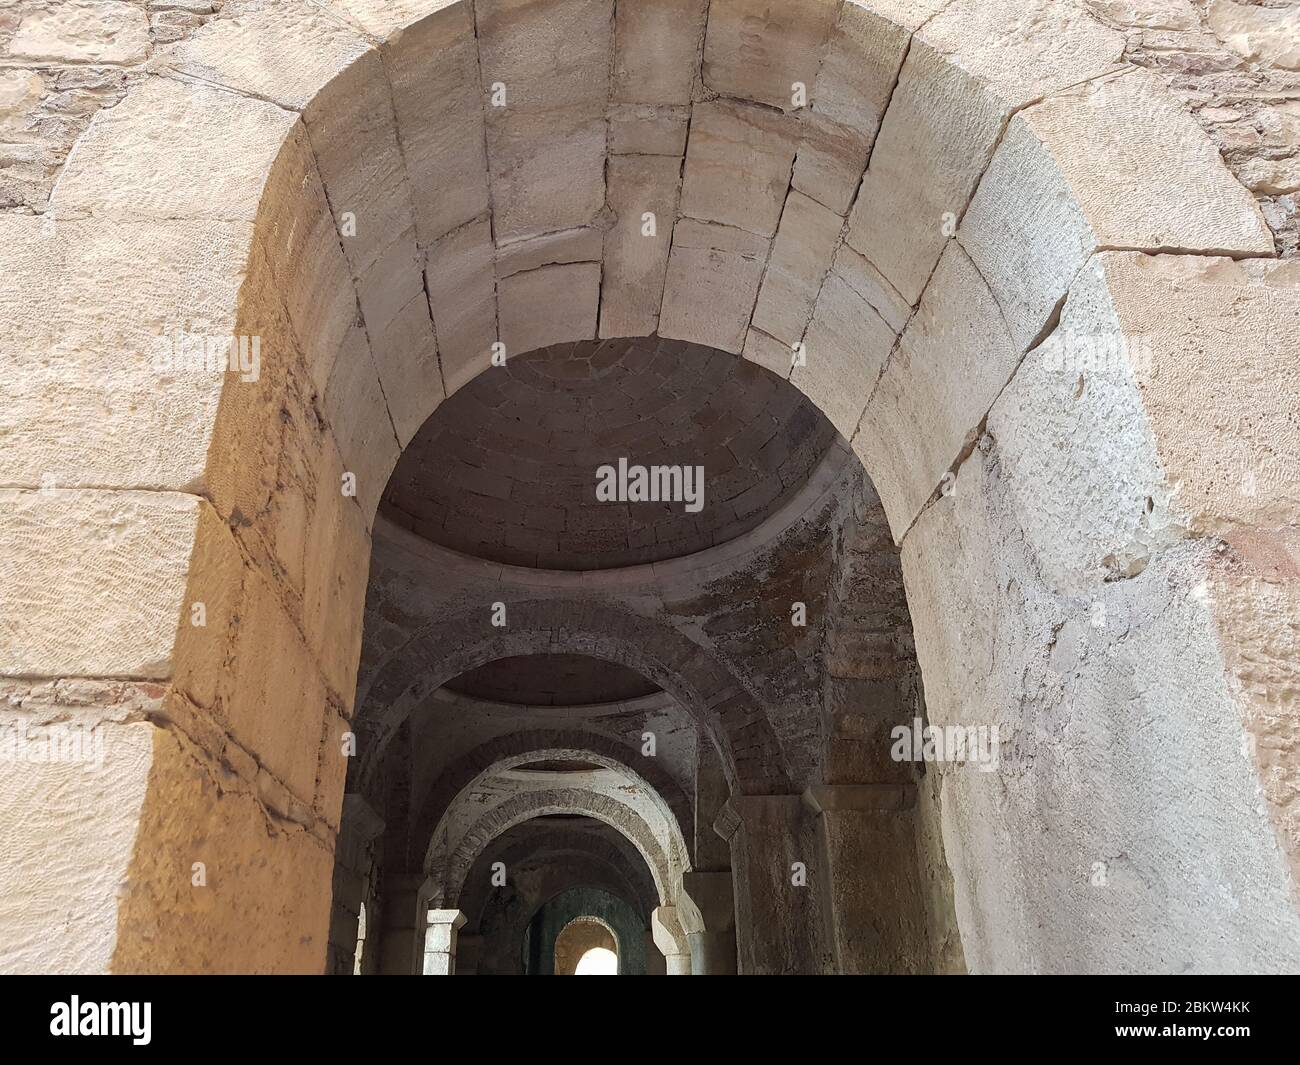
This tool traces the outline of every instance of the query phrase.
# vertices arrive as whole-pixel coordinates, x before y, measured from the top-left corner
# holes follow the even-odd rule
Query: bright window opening
[[[604,948],[593,948],[585,953],[578,962],[574,975],[617,975],[618,964],[616,953]]]

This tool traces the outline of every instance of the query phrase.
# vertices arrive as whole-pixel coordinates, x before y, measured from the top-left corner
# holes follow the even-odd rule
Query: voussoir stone
[[[1017,343],[1027,348],[1048,324],[1054,309],[1084,262],[1098,247],[1272,255],[1273,237],[1253,199],[1227,169],[1211,141],[1152,74],[1138,70],[1060,94],[1015,115],[960,228],[959,239],[989,283],[1008,318]],[[1144,177],[1155,172],[1163,176],[1158,192]]]
[[[1123,49],[1123,38],[1075,7],[1048,0],[958,0],[917,30],[875,144],[850,221],[849,243],[868,258],[913,306],[919,298],[947,240],[952,236],[989,161],[1008,117],[1019,107],[1117,68]]]
[[[797,144],[797,126],[793,120],[755,106],[728,101],[697,104],[694,110],[685,166],[681,210],[684,216],[748,230],[768,237],[775,234],[787,192]]]
[[[742,352],[771,241],[746,230],[684,218],[676,226],[668,266],[659,331],[662,336],[699,343],[737,354]]]
[[[715,0],[710,5],[704,48],[703,78],[706,85],[719,94],[749,100],[790,111],[804,105],[796,100],[799,85],[803,86],[805,99],[810,97],[818,72],[822,49],[834,25],[840,0],[788,0],[778,5],[766,0]]]
[[[618,218],[605,235],[604,274],[601,297],[600,337],[651,335],[657,329],[681,181],[680,160],[672,157],[641,156],[615,157],[610,158],[608,168],[609,203]]]

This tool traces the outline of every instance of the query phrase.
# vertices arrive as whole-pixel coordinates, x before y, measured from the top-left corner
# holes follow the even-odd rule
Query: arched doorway
[[[582,917],[573,919],[555,939],[554,975],[618,975],[618,944],[612,930],[596,917]]]
[[[943,775],[938,849],[948,862],[964,959],[976,970],[1138,968],[1155,955],[1180,968],[1284,968],[1299,950],[1286,767],[1295,654],[1278,616],[1295,614],[1295,484],[1262,459],[1261,435],[1292,456],[1294,287],[1256,205],[1158,80],[1124,65],[1124,37],[1082,11],[1050,3],[797,4],[755,29],[742,2],[687,6],[660,48],[640,47],[632,6],[579,2],[403,5],[344,0],[329,11],[268,5],[206,27],[90,125],[58,179],[53,248],[38,218],[6,217],[23,375],[25,422],[12,441],[6,559],[15,604],[5,668],[23,715],[92,722],[108,737],[102,774],[25,764],[5,782],[20,831],[8,834],[15,967],[319,971],[351,738],[384,744],[406,706],[370,736],[351,729],[373,516],[394,462],[438,404],[505,355],[612,334],[656,335],[728,351],[782,376],[822,411],[870,475],[900,555],[929,720],[946,727],[999,725],[1017,756],[1004,774]],[[680,663],[720,685],[682,685],[680,698],[706,721],[728,786],[743,968],[820,963],[755,939],[754,899],[781,897],[797,811],[811,809],[828,870],[852,855],[851,841],[916,795],[892,780],[816,781],[804,806],[774,720],[680,642]],[[193,374],[172,357],[246,338],[237,374]],[[644,625],[606,608],[602,645],[637,646]],[[558,596],[522,610],[532,632],[557,626]],[[243,62],[247,40],[306,63]],[[637,663],[671,680],[674,649]],[[41,917],[75,908],[87,919],[56,930]],[[501,83],[509,103],[495,111],[482,87]],[[486,648],[464,646],[464,669],[486,663]],[[1207,443],[1203,412],[1214,412],[1224,431]],[[55,838],[65,876],[45,878]],[[1205,875],[1187,873],[1191,854],[1212,856]],[[71,795],[43,810],[24,795]]]

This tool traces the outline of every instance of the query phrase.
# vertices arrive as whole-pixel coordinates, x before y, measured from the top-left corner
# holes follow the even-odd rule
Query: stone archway
[[[183,42],[81,136],[52,195],[53,237],[36,217],[5,216],[10,374],[24,422],[6,438],[6,683],[24,721],[72,716],[104,726],[107,771],[76,780],[65,768],[24,766],[4,782],[27,826],[3,864],[17,880],[17,965],[66,969],[320,969],[345,768],[338,741],[350,723],[373,509],[399,451],[445,394],[489,367],[494,342],[515,353],[597,333],[657,333],[738,353],[790,378],[850,442],[878,490],[899,549],[932,721],[999,724],[1021,760],[1004,788],[974,776],[944,782],[943,833],[967,959],[976,970],[1137,967],[1157,955],[1174,967],[1277,969],[1300,952],[1285,756],[1295,737],[1293,634],[1297,586],[1295,381],[1296,283],[1251,199],[1157,79],[1123,65],[1123,38],[1075,8],[1043,2],[798,3],[756,29],[742,1],[645,5],[667,29],[662,48],[636,48],[645,15],[595,0],[385,4],[340,0],[331,5],[254,3]],[[160,337],[187,351],[226,338],[261,338],[261,365],[223,378],[160,365]],[[190,883],[200,865],[220,888],[197,905]],[[68,932],[37,916],[73,908],[86,916]],[[485,111],[484,95],[502,76],[511,106]],[[41,833],[64,841],[53,879]],[[30,795],[69,796],[37,810]],[[321,884],[303,893],[290,868]],[[559,72],[532,59],[564,54]]]
[[[554,975],[577,975],[580,962],[590,950],[602,949],[618,957],[618,943],[613,931],[602,921],[593,917],[579,917],[570,922],[555,939]]]

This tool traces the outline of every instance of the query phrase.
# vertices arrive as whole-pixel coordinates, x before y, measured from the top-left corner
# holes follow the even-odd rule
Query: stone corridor
[[[0,973],[578,974],[603,965],[625,975],[1297,972],[1300,949],[1300,7],[1288,0],[9,0],[0,3],[0,912]]]

